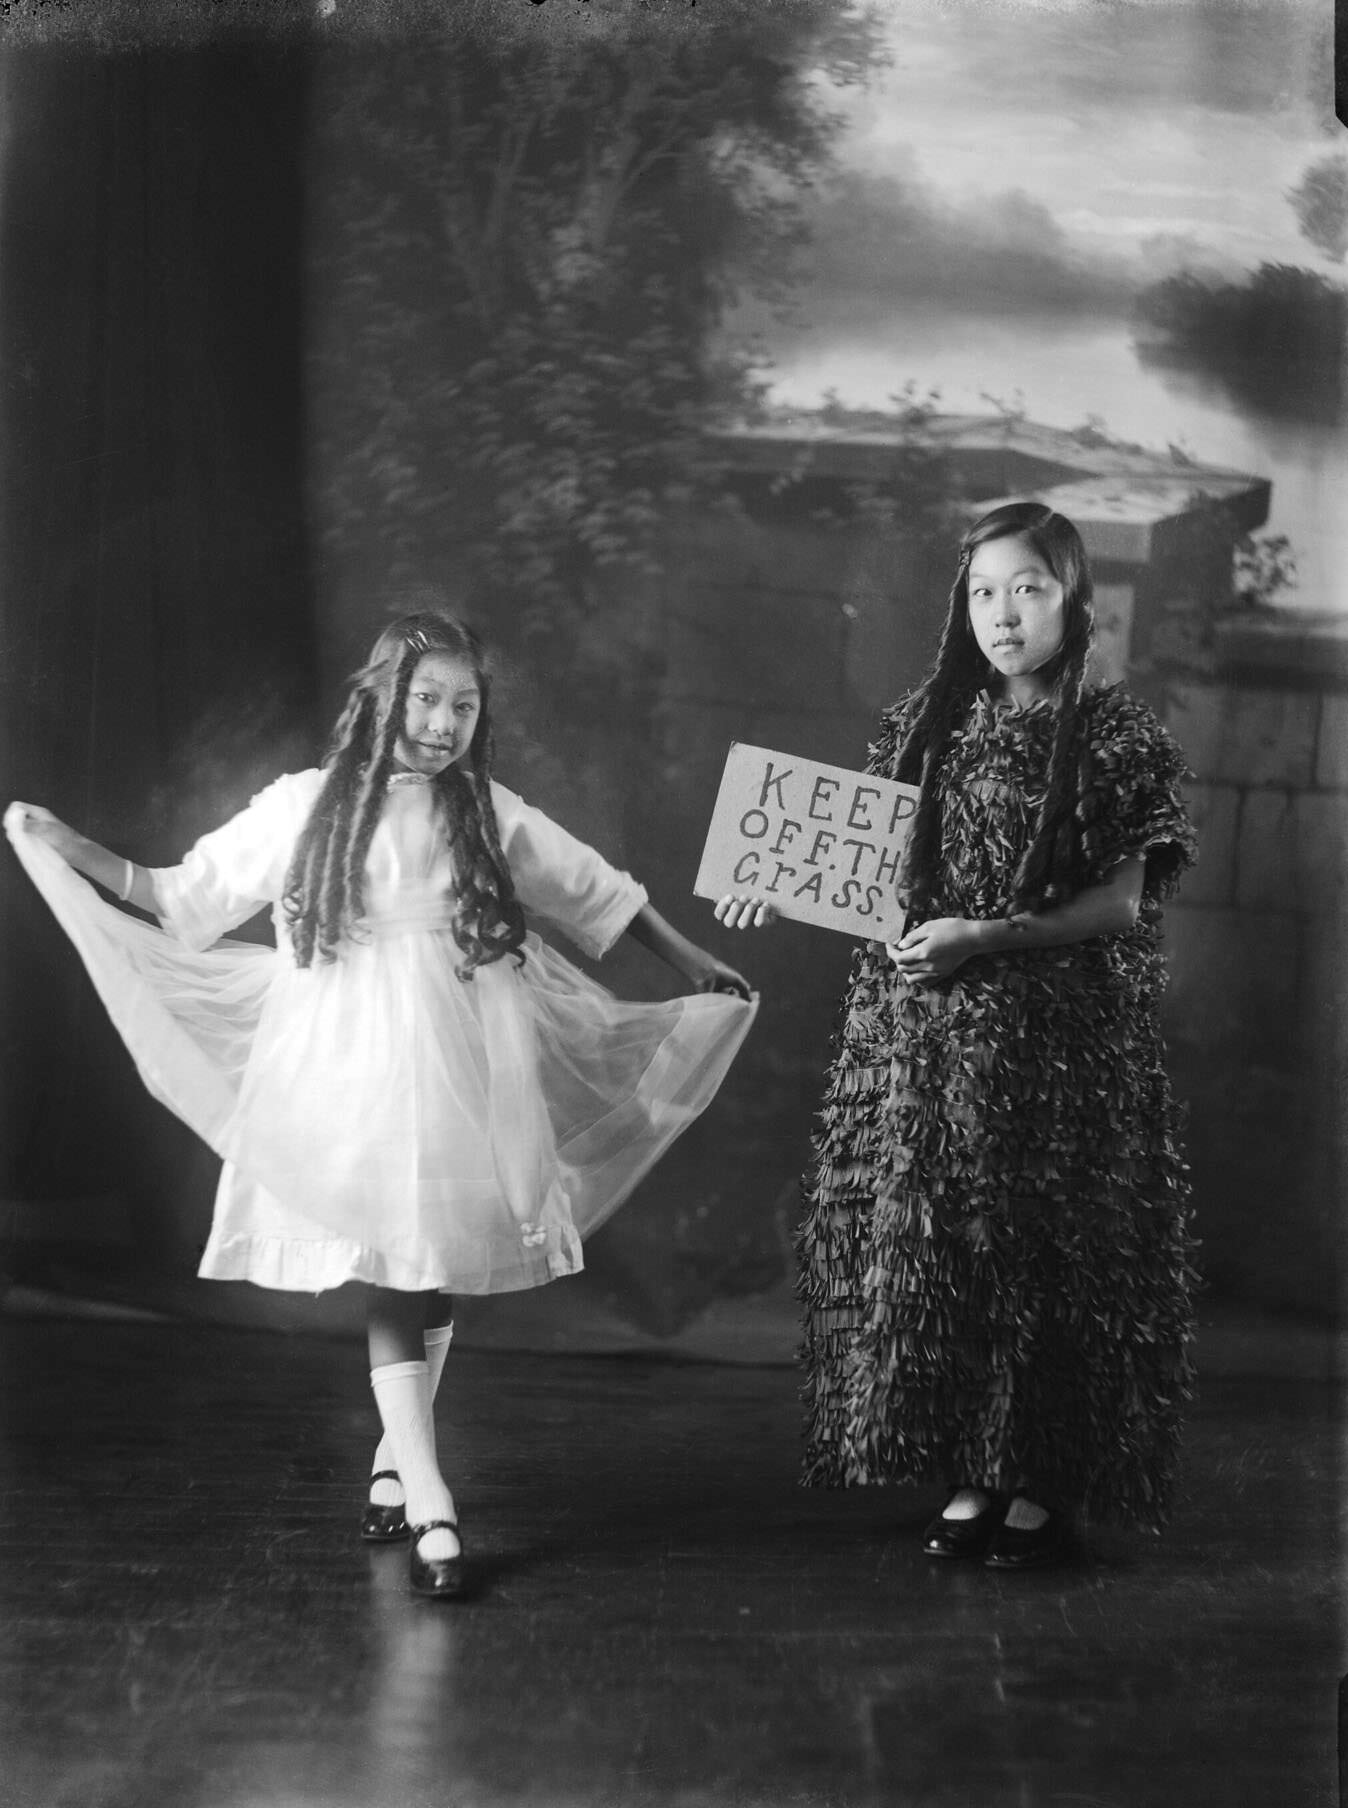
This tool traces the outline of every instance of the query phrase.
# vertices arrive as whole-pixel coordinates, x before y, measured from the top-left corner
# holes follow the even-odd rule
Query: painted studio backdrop
[[[765,996],[757,1030],[715,1107],[590,1249],[589,1297],[620,1322],[661,1334],[789,1287],[798,1180],[849,950],[843,936],[795,922],[753,940],[719,933],[692,885],[727,749],[733,740],[855,768],[879,711],[928,664],[961,524],[997,498],[1041,495],[1081,524],[1099,580],[1101,674],[1125,677],[1161,711],[1189,752],[1203,858],[1169,917],[1171,1063],[1191,1110],[1190,1150],[1211,1296],[1242,1306],[1323,1315],[1333,1309],[1348,733],[1348,454],[1343,428],[1348,146],[1333,113],[1328,0],[1121,0],[1015,6],[924,0],[852,8],[835,0],[560,0],[279,8],[213,7],[209,36],[112,1],[3,26],[0,221],[4,795],[43,803],[135,859],[166,864],[279,771],[313,762],[349,671],[385,615],[435,590],[476,617],[502,659],[500,777],[641,877],[674,920],[748,969]],[[81,968],[5,853],[0,1273],[9,1288],[344,1329],[343,1309],[193,1281],[216,1175],[212,1159],[143,1094]],[[608,984],[641,996],[662,976],[635,950],[605,964]]]

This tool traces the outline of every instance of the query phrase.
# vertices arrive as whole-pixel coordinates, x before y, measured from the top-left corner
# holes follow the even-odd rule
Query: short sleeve
[[[865,770],[868,775],[894,778],[896,766],[915,714],[915,698],[910,694],[902,698],[882,712],[875,740],[869,746]]]
[[[633,877],[611,866],[598,853],[501,785],[493,783],[492,793],[503,850],[521,905],[561,930],[585,953],[597,959],[609,950],[647,899],[647,892]]]
[[[246,808],[220,827],[200,838],[177,866],[149,869],[162,924],[178,941],[195,950],[206,949],[227,932],[280,898],[294,845],[321,787],[322,773],[316,770],[283,776],[255,796]]]
[[[1089,723],[1089,774],[1080,807],[1087,884],[1099,883],[1122,860],[1141,857],[1146,863],[1144,893],[1155,901],[1169,897],[1196,856],[1196,839],[1181,789],[1188,765],[1179,745],[1146,705],[1117,688],[1099,694],[1093,701]]]

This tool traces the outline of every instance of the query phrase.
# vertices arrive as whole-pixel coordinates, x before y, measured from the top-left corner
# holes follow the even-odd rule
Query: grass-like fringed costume
[[[1146,857],[1145,892],[1135,928],[1072,945],[976,956],[936,985],[904,983],[879,944],[857,950],[836,1039],[798,1240],[805,1325],[808,1484],[851,1485],[934,1478],[1006,1491],[1024,1480],[1037,1496],[1101,1519],[1159,1529],[1166,1516],[1183,1404],[1190,1392],[1193,1274],[1185,1173],[1160,1033],[1160,906],[1193,856],[1193,835],[1179,792],[1184,756],[1148,708],[1118,688],[1088,692],[1083,702],[1086,783],[1078,820],[1089,825],[1087,886],[1128,856]],[[1043,795],[1055,720],[1051,700],[1017,711],[982,695],[954,736],[938,777],[942,851],[927,917],[999,918],[1010,914],[1009,888]],[[868,771],[890,777],[910,716],[904,702],[885,714]]]

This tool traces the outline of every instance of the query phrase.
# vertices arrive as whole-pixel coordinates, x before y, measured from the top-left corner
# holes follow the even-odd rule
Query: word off
[[[903,934],[904,915],[895,893],[902,855],[920,794],[913,786],[740,743],[731,744],[694,889],[695,895],[715,899],[732,892],[770,902],[781,915],[863,938],[893,941]]]

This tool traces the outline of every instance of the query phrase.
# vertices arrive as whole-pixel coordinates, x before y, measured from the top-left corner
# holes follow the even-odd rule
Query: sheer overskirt
[[[287,952],[226,939],[196,952],[159,928],[110,905],[12,813],[5,823],[18,857],[75,946],[149,1090],[197,1132],[225,1161],[202,1274],[316,1292],[354,1278],[400,1287],[482,1293],[531,1286],[582,1267],[581,1241],[610,1216],[679,1133],[709,1104],[754,1019],[755,1004],[705,993],[647,1004],[619,1000],[531,933],[521,963],[509,958],[458,979],[462,956],[447,925],[405,917],[344,948],[339,960],[300,970]]]

